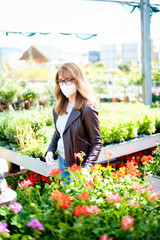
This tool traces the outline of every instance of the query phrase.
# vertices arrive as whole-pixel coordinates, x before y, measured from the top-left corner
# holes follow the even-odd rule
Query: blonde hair
[[[66,107],[68,103],[68,98],[65,97],[60,88],[58,84],[59,74],[64,80],[67,76],[67,78],[74,78],[76,84],[77,90],[75,105],[74,104],[73,110],[82,110],[87,104],[89,102],[95,106],[97,105],[90,90],[90,88],[86,80],[85,79],[83,74],[80,68],[77,64],[70,62],[62,65],[58,70],[55,77],[55,82],[54,95],[56,99],[56,103],[55,110],[56,111],[58,115],[63,115],[61,114],[66,113]]]

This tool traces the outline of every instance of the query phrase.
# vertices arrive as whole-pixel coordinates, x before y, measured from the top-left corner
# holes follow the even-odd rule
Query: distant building
[[[100,61],[102,61],[103,62],[105,67],[115,67],[117,65],[118,57],[118,52],[116,44],[111,44],[113,45],[103,45],[101,46],[100,55]]]
[[[89,61],[94,63],[95,62],[101,61],[100,60],[100,52],[98,51],[89,51],[88,54],[88,59]]]
[[[121,56],[122,62],[125,62],[130,60],[135,63],[139,62],[138,61],[138,43],[125,43],[123,44],[122,45],[122,49]]]
[[[57,46],[53,46],[45,45],[47,46],[33,45],[35,46],[30,46],[30,48],[26,50],[20,58],[19,60],[25,60],[26,62],[30,60],[31,59],[38,63],[45,63],[51,61],[57,60],[60,56],[60,54],[61,52],[59,47]]]

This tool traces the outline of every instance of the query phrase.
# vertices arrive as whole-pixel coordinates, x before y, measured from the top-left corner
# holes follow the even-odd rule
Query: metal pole
[[[152,91],[151,72],[151,49],[150,30],[150,0],[140,0],[141,18],[141,52],[142,72],[142,91],[143,103],[147,105],[152,105]]]

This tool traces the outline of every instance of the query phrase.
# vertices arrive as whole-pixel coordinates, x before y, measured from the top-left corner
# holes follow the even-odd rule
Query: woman
[[[83,151],[86,155],[83,162],[83,170],[84,172],[96,163],[102,146],[99,124],[98,116],[98,112],[96,108],[96,104],[91,99],[88,85],[84,78],[83,74],[81,70],[77,64],[73,63],[67,63],[62,65],[57,72],[55,79],[56,83],[55,86],[54,93],[56,100],[56,105],[53,111],[53,115],[55,127],[55,131],[50,144],[48,148],[47,153],[45,159],[48,164],[52,164],[54,155],[56,150],[58,150],[58,163],[59,167],[63,172],[59,175],[66,177],[69,175],[69,171],[63,171],[68,169],[71,165],[75,163],[80,166],[80,162],[78,158],[75,159],[74,154]]]

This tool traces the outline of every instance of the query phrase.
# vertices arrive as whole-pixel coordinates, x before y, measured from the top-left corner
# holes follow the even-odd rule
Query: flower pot
[[[129,97],[127,95],[124,99],[124,102],[129,102]]]
[[[10,145],[10,149],[12,150],[16,150],[19,146],[20,145],[13,143],[8,144]]]
[[[10,143],[6,140],[0,140],[0,146],[5,146],[9,144]]]
[[[114,102],[118,102],[120,100],[117,98],[111,98],[111,101]]]
[[[2,111],[6,109],[6,105],[4,104],[0,104],[0,112],[4,112]]]
[[[26,100],[25,101],[25,109],[30,109],[31,108],[30,103],[30,101]]]

